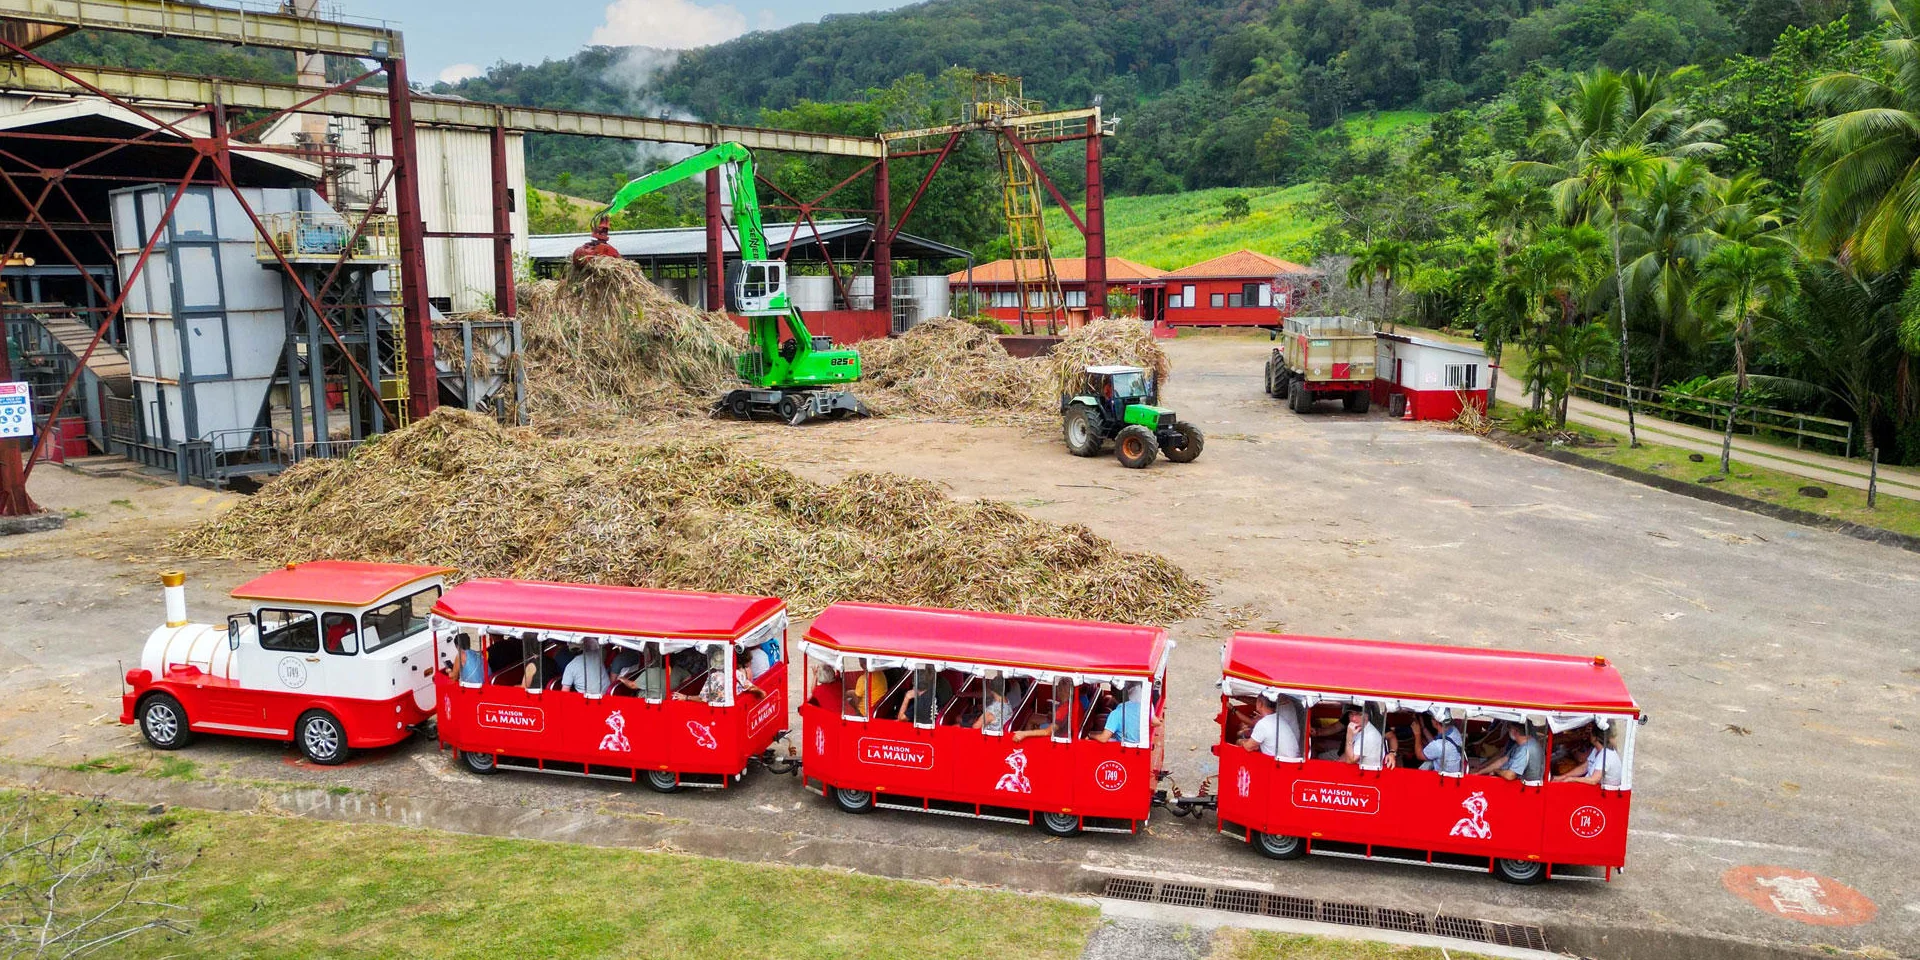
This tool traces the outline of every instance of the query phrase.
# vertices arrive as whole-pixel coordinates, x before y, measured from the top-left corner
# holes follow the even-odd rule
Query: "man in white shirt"
[[[1357,764],[1363,769],[1377,770],[1383,767],[1385,755],[1385,741],[1380,731],[1368,722],[1365,708],[1355,704],[1347,709],[1348,733],[1345,750],[1340,759],[1344,762]]]
[[[1609,747],[1607,737],[1603,734],[1596,733],[1591,735],[1594,742],[1585,759],[1584,765],[1579,769],[1554,778],[1556,782],[1598,784],[1604,789],[1619,789],[1623,779],[1622,759],[1619,752]]]
[[[1278,711],[1276,701],[1263,694],[1255,702],[1255,721],[1247,737],[1238,741],[1244,749],[1287,760],[1302,760],[1302,737],[1291,706],[1284,712]]]
[[[569,644],[573,655],[562,672],[561,689],[597,697],[604,695],[610,682],[605,662],[598,643],[589,644],[584,651],[579,643]]]

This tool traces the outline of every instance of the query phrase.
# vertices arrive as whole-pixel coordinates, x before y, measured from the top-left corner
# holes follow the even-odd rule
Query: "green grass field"
[[[1314,207],[1319,188],[1309,183],[1285,188],[1221,188],[1162,195],[1110,197],[1107,202],[1107,245],[1109,254],[1163,269],[1175,269],[1245,248],[1298,262],[1308,259],[1307,245],[1320,224]],[[1050,206],[1045,217],[1054,256],[1084,256],[1084,241],[1062,212]],[[1225,196],[1238,193],[1249,197],[1250,216],[1230,221],[1222,210]]]
[[[1344,121],[1350,136],[1357,142],[1376,140],[1398,140],[1411,136],[1415,128],[1425,125],[1435,114],[1414,110],[1380,111],[1371,118],[1363,113],[1347,117]]]

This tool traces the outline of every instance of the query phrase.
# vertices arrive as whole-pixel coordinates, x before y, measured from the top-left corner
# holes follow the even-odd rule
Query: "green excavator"
[[[736,358],[736,372],[748,386],[731,391],[717,402],[715,412],[746,420],[758,415],[772,415],[796,425],[811,419],[868,415],[867,407],[854,395],[837,387],[857,381],[861,375],[860,356],[851,349],[834,349],[831,338],[811,335],[799,310],[792,305],[787,288],[787,263],[770,257],[757,196],[752,155],[743,145],[728,141],[628,183],[618,191],[595,225],[599,228],[641,196],[717,168],[722,176],[723,220],[736,239],[740,260],[727,262],[727,310],[748,319],[749,349]],[[782,341],[781,320],[790,336]]]

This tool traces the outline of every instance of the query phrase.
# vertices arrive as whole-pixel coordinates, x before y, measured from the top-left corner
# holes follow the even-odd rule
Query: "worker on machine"
[[[607,257],[618,258],[622,255],[610,242],[610,218],[603,216],[595,218],[591,233],[591,239],[584,243],[571,254],[571,262],[577,266],[594,257]]]

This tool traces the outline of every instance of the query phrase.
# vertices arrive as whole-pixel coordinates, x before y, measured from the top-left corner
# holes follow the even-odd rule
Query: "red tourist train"
[[[738,781],[751,758],[764,754],[787,729],[786,604],[777,598],[576,584],[479,579],[453,586],[431,609],[431,622],[442,643],[436,714],[438,737],[476,774],[512,769],[638,782],[667,793],[683,786],[718,788]]]
[[[1641,714],[1617,671],[1601,658],[1240,632],[1231,638],[1224,654],[1217,828],[1278,860],[1312,853],[1406,861],[1492,872],[1511,883],[1535,883],[1553,876],[1607,878],[1625,863],[1634,733]]]
[[[876,807],[1034,824],[1052,835],[1067,836],[1084,830],[1133,833],[1149,818],[1161,765],[1165,670],[1173,644],[1160,628],[937,609],[844,603],[830,605],[813,623],[802,642],[812,690],[800,708],[806,784],[847,812],[864,813]]]
[[[1156,805],[1182,816],[1216,808],[1218,829],[1279,860],[1313,853],[1484,870],[1515,884],[1570,877],[1608,879],[1624,864],[1635,729],[1644,719],[1616,670],[1600,659],[1356,640],[1236,633],[1225,648],[1220,683],[1218,796],[1162,790],[1167,667],[1174,644],[1162,628],[850,602],[828,606],[798,644],[807,686],[797,760],[774,754],[789,721],[787,611],[779,598],[481,578],[442,590],[447,568],[316,560],[267,574],[233,591],[252,606],[222,626],[187,623],[182,575],[165,575],[167,624],[150,635],[140,665],[127,673],[122,716],[159,749],[178,749],[200,732],[292,741],[315,763],[341,763],[352,749],[396,744],[427,720],[470,771],[526,770],[646,784],[661,791],[735,785],[754,761],[780,773],[804,764],[804,783],[846,811],[901,810],[1031,824],[1051,834],[1139,831]]]

